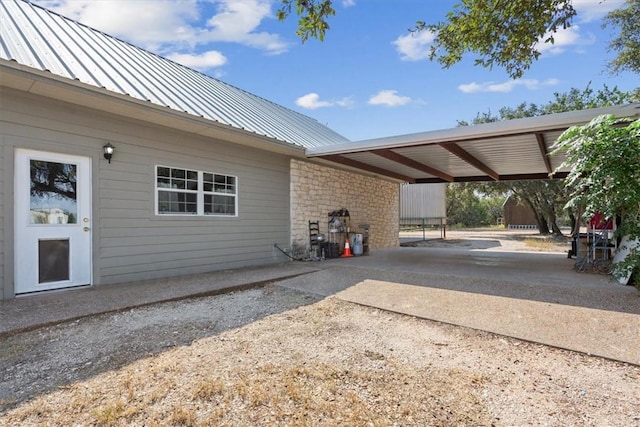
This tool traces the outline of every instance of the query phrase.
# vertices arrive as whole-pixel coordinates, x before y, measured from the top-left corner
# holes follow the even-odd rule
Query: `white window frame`
[[[191,217],[198,216],[203,217],[238,217],[238,177],[233,175],[223,174],[212,172],[207,172],[193,169],[160,165],[155,165],[154,170],[155,204],[155,214],[158,216],[180,216]],[[196,194],[196,212],[164,212],[160,211],[160,192],[167,192],[183,194]],[[185,171],[185,178],[175,178],[178,180],[185,180],[185,188],[189,182],[194,182],[194,179],[188,179],[188,172],[197,173],[197,189],[164,187],[159,185],[159,178],[166,178],[158,175],[159,168],[165,168],[169,169],[171,175],[174,170]],[[233,213],[227,213],[205,212],[205,195],[213,197],[218,196],[233,197]],[[216,178],[224,178],[224,184],[219,183],[216,190]],[[205,191],[205,184],[211,184],[212,187],[210,191]],[[210,175],[213,181],[208,180],[204,182],[205,174]],[[170,185],[173,176],[168,177]],[[231,183],[227,182],[231,179]]]

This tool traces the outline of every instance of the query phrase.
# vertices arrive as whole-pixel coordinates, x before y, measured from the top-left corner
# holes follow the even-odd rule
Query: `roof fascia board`
[[[340,164],[354,168],[363,170],[371,172],[375,174],[384,176],[395,179],[402,182],[415,183],[415,179],[407,176],[374,166],[341,156],[337,155],[330,155],[328,156],[324,156],[323,159],[328,160],[332,162]]]
[[[445,142],[458,142],[503,137],[542,132],[565,130],[571,126],[584,124],[598,116],[611,113],[617,117],[640,117],[640,102],[631,104],[565,112],[526,118],[439,130],[352,142],[311,149],[307,149],[307,155],[311,157],[332,154],[340,154],[353,153],[378,149],[389,149],[438,144]]]
[[[363,176],[375,177],[375,178],[395,183],[406,183],[407,181],[397,178],[386,175],[384,175],[370,171],[364,170],[351,166],[344,164],[334,162],[321,157],[316,157],[314,158],[306,158],[301,160],[310,163],[315,164],[334,169],[348,172],[356,174]]]
[[[563,179],[568,176],[569,172],[557,172],[557,173],[550,175],[542,173],[517,174],[509,175],[500,175],[499,181],[509,181],[532,180],[548,180]],[[458,183],[473,182],[494,182],[495,180],[491,177],[487,175],[482,175],[478,176],[471,176],[455,177],[454,182]],[[414,183],[419,184],[444,183],[448,182],[438,178],[417,178]]]
[[[253,147],[261,150],[283,154],[299,158],[305,158],[305,147],[298,146],[206,119],[158,105],[115,93],[106,89],[97,87],[18,64],[17,62],[0,59],[0,86],[6,87],[87,107],[117,115],[139,120],[195,134]]]

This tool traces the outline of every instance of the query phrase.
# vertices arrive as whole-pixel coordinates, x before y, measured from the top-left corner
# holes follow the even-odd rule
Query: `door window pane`
[[[69,239],[62,239],[60,240],[39,240],[38,247],[39,283],[56,282],[70,279],[69,258]]]
[[[30,224],[76,224],[78,212],[76,188],[77,188],[77,165],[37,160],[30,160]]]

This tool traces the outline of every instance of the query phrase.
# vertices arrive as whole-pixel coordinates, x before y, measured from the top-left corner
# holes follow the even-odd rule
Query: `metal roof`
[[[558,137],[571,126],[584,124],[599,115],[612,114],[618,117],[640,117],[640,103],[575,111],[492,123],[368,140],[308,149],[307,157],[320,159],[410,183],[461,182],[501,180],[547,179],[565,160],[564,154],[550,155],[551,148]],[[571,169],[564,167],[553,178],[564,178]]]
[[[280,141],[307,148],[347,142],[346,138],[311,118],[167,59],[137,47],[43,8],[22,0],[1,0],[0,5],[0,58],[109,91],[155,104]]]
[[[87,102],[86,93],[65,94],[56,82],[63,80],[74,88],[90,88],[108,99],[119,99],[113,103],[100,100],[105,111],[139,115],[144,107],[145,119],[204,135],[220,135],[220,129],[230,129],[224,135],[228,140],[250,145],[244,135],[254,135],[260,138],[248,138],[276,150],[306,150],[306,156],[326,163],[409,183],[455,182],[526,179],[545,179],[565,160],[562,154],[551,156],[549,152],[557,137],[570,126],[584,124],[600,114],[613,114],[619,117],[640,117],[640,104],[576,111],[515,120],[361,141],[352,142],[311,118],[147,51],[23,0],[0,0],[0,68],[3,72],[4,84],[50,96],[65,96],[72,102]],[[39,81],[38,72],[52,82],[47,88]],[[570,171],[566,167],[553,177],[562,178]],[[172,112],[170,118],[159,115],[158,111]],[[132,101],[130,106],[122,106],[121,99]]]

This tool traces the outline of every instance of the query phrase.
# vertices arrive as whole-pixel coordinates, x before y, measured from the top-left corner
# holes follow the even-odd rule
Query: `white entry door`
[[[15,293],[19,294],[77,286],[91,284],[91,158],[28,150],[17,149],[15,159]]]

